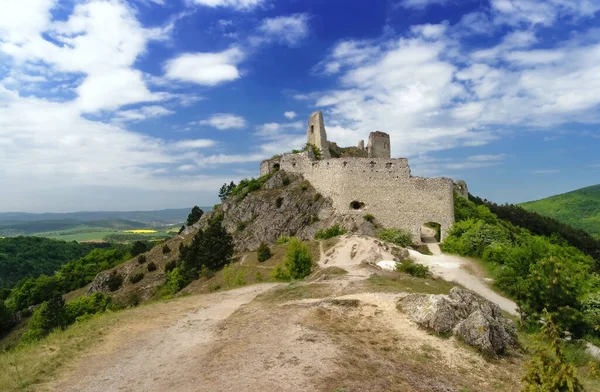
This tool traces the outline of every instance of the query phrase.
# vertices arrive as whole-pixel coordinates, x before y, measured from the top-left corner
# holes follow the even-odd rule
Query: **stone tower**
[[[389,134],[380,131],[370,132],[367,147],[368,158],[381,158],[390,159],[391,155],[390,148],[390,138]]]
[[[331,157],[329,150],[329,146],[325,129],[323,115],[321,111],[318,111],[311,114],[308,123],[307,136],[308,143],[313,144],[322,151],[322,159],[330,159]]]

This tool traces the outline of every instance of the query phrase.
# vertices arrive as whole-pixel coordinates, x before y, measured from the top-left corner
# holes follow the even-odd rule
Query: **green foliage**
[[[244,231],[248,225],[249,223],[250,222],[243,221],[242,222],[238,222],[237,227],[237,231],[240,232]]]
[[[99,313],[103,313],[111,304],[111,297],[106,294],[98,292],[87,296],[80,297],[73,301],[66,304],[66,310],[67,324],[71,324],[77,321]]]
[[[321,149],[316,146],[315,145],[307,142],[301,151],[305,151],[310,149],[313,153],[314,155],[316,160],[322,160],[323,158]]]
[[[269,247],[266,243],[262,242],[261,242],[257,250],[257,258],[259,262],[263,262],[267,260],[273,256]]]
[[[163,292],[163,294],[172,295],[178,292],[186,286],[189,282],[185,275],[179,267],[175,267],[172,271],[167,274],[165,285]]]
[[[384,241],[393,243],[399,246],[404,247],[408,246],[412,244],[412,235],[407,231],[403,229],[383,229],[378,232],[377,235],[378,238]]]
[[[135,241],[132,246],[131,253],[133,257],[134,257],[146,252],[148,250],[148,246],[145,242],[139,241]]]
[[[238,196],[238,200],[244,199],[248,194],[259,190],[263,188],[264,184],[272,177],[273,173],[269,173],[258,178],[245,179],[241,180],[239,184],[233,189],[231,191],[229,195],[232,196]]]
[[[225,183],[220,189],[219,192],[219,197],[221,201],[225,200],[230,196],[237,185],[232,181],[230,184]]]
[[[177,267],[177,261],[175,260],[171,260],[165,264],[165,269],[164,267],[165,273],[169,273],[170,272]]]
[[[94,249],[109,247],[105,244],[83,244],[61,241],[39,237],[0,238],[0,289],[12,288],[21,280],[28,278],[36,278],[41,275],[51,275],[63,265],[84,256]]]
[[[157,267],[155,263],[154,262],[150,262],[147,266],[148,273],[149,272],[151,272],[156,271]]]
[[[246,273],[244,269],[237,266],[232,265],[228,265],[223,268],[222,273],[223,282],[227,288],[232,288],[245,285],[246,283]]]
[[[147,259],[145,255],[141,254],[143,255],[139,255],[137,259],[138,264],[142,264],[146,263]]]
[[[303,242],[295,238],[293,238],[289,243],[286,252],[284,263],[289,275],[293,279],[301,279],[309,275],[312,270],[312,260],[308,246]]]
[[[167,245],[169,244],[164,244],[162,248],[162,252],[163,254],[167,254],[171,252],[171,250],[169,246]]]
[[[304,191],[308,190],[309,186],[310,185],[306,182],[302,182],[300,186],[300,188],[303,192]]]
[[[318,240],[323,240],[328,239],[345,234],[347,230],[342,228],[337,224],[336,224],[331,227],[325,230],[321,229],[317,231],[314,238]]]
[[[10,330],[14,324],[14,315],[8,310],[4,304],[4,301],[0,301],[0,337]]]
[[[400,263],[397,263],[396,267],[398,271],[403,272],[415,277],[422,278],[427,278],[431,276],[431,273],[428,267],[420,264],[408,261],[404,261]]]
[[[139,282],[144,278],[145,274],[142,272],[138,272],[134,274],[129,279],[132,284],[135,284]]]
[[[233,254],[234,249],[232,236],[223,228],[221,221],[211,221],[206,229],[198,231],[189,247],[183,245],[180,249],[180,256],[183,263],[182,268],[189,277],[193,279],[197,278],[201,269],[207,269],[213,271],[217,271],[229,263]]]
[[[285,176],[282,180],[282,181],[283,186],[288,186],[290,184],[291,180],[290,181],[289,177]]]
[[[187,218],[186,224],[187,226],[191,226],[200,220],[200,219],[204,213],[204,211],[197,206],[194,206],[191,210],[191,211]]]
[[[437,242],[440,242],[441,238],[441,226],[439,223],[433,222],[428,222],[424,224],[424,226],[433,229],[435,232],[435,238]]]
[[[270,275],[273,280],[280,281],[290,281],[291,279],[289,272],[281,265],[277,265]]]
[[[282,235],[277,239],[275,243],[279,245],[285,244],[289,242],[293,237],[288,236],[284,235]]]
[[[370,214],[365,214],[363,217],[365,221],[369,222],[370,223],[374,223],[375,219],[374,215]]]
[[[322,197],[321,193],[315,193],[315,195],[313,197],[313,202],[316,202],[322,198]]]
[[[577,378],[575,368],[567,362],[564,353],[564,349],[558,328],[549,313],[545,313],[544,317],[546,321],[545,325],[542,327],[542,331],[549,341],[549,347],[538,347],[536,354],[527,365],[527,372],[521,381],[525,384],[521,392],[583,392],[584,388]]]
[[[41,339],[50,333],[53,329],[64,329],[68,324],[68,319],[64,299],[59,294],[48,301],[42,303],[39,308],[35,310],[29,322],[27,332],[23,335],[22,342],[25,343],[32,343]]]
[[[595,185],[570,192],[535,201],[520,204],[520,206],[529,211],[537,213],[541,215],[550,217],[576,228],[584,230],[592,234],[600,234],[600,185]]]
[[[123,278],[121,274],[120,274],[115,271],[113,271],[110,275],[107,281],[107,285],[110,291],[114,291],[118,290],[121,286],[123,282]]]

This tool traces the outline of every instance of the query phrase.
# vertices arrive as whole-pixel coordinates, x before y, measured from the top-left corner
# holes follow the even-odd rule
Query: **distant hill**
[[[597,237],[600,235],[600,184],[535,201],[518,204],[522,207],[530,211],[538,213],[545,216],[551,217],[575,227],[586,231]]]

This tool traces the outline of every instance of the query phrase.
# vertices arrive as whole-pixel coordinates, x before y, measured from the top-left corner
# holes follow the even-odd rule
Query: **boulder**
[[[468,344],[489,355],[497,355],[503,353],[509,348],[517,345],[517,332],[513,321],[504,317],[498,306],[473,292],[459,287],[454,287],[448,295],[438,295],[416,294],[409,295],[400,300],[399,307],[408,317],[420,326],[442,334],[451,333]]]

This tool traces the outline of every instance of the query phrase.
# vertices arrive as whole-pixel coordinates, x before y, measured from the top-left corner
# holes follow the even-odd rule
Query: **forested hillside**
[[[0,238],[0,290],[11,288],[19,281],[25,278],[36,277],[43,274],[51,275],[63,265],[86,255],[94,249],[109,246],[105,244],[82,244],[74,242],[67,242],[38,237]]]
[[[600,184],[543,199],[519,204],[524,208],[530,211],[538,213],[545,216],[551,217],[568,224],[576,228],[582,229],[594,235],[600,235]]]

